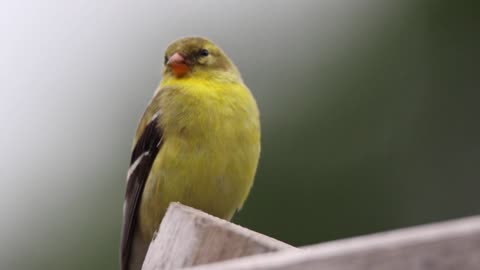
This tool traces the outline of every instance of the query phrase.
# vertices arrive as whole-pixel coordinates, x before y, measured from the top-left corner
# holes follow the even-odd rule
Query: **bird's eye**
[[[164,65],[166,65],[168,61],[168,58],[166,54],[164,57]]]
[[[199,56],[204,57],[208,56],[209,55],[209,51],[206,49],[201,49],[199,52]]]

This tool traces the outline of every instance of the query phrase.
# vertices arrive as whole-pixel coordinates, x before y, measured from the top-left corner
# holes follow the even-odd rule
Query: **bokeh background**
[[[138,120],[160,79],[164,48],[174,39],[188,35],[207,36],[222,46],[236,63],[257,99],[262,113],[263,149],[255,185],[244,208],[234,222],[295,245],[303,245],[480,213],[480,131],[479,120],[480,6],[478,1],[416,0],[394,1],[369,0],[279,1],[54,1],[1,1],[0,5],[0,217],[0,269],[118,269],[118,252],[123,195],[132,137]]]

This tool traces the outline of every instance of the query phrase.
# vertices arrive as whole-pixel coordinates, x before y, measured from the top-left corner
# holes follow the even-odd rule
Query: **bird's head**
[[[217,77],[226,78],[226,75],[230,75],[228,77],[240,79],[240,75],[237,69],[233,63],[219,47],[212,42],[202,37],[187,37],[175,41],[169,45],[165,53],[165,59],[164,61],[165,67],[163,72],[164,76],[172,76],[175,78],[182,78],[192,76],[201,76],[210,78]]]

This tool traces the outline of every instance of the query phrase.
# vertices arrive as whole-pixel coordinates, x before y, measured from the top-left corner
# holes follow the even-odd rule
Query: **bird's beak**
[[[186,74],[189,70],[190,69],[183,55],[179,53],[175,53],[168,59],[167,64],[167,66],[169,66],[176,77],[180,77]]]

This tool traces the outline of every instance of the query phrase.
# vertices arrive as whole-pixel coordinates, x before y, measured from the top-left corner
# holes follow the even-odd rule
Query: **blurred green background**
[[[207,36],[223,47],[238,66],[257,99],[262,113],[262,157],[251,196],[234,222],[295,245],[303,245],[480,213],[480,138],[479,116],[480,6],[478,1],[382,1],[378,0],[274,1],[54,1],[0,1],[0,124],[0,212],[0,269],[117,269],[123,194],[132,138],[138,120],[160,79],[164,48],[174,39],[188,35]]]

